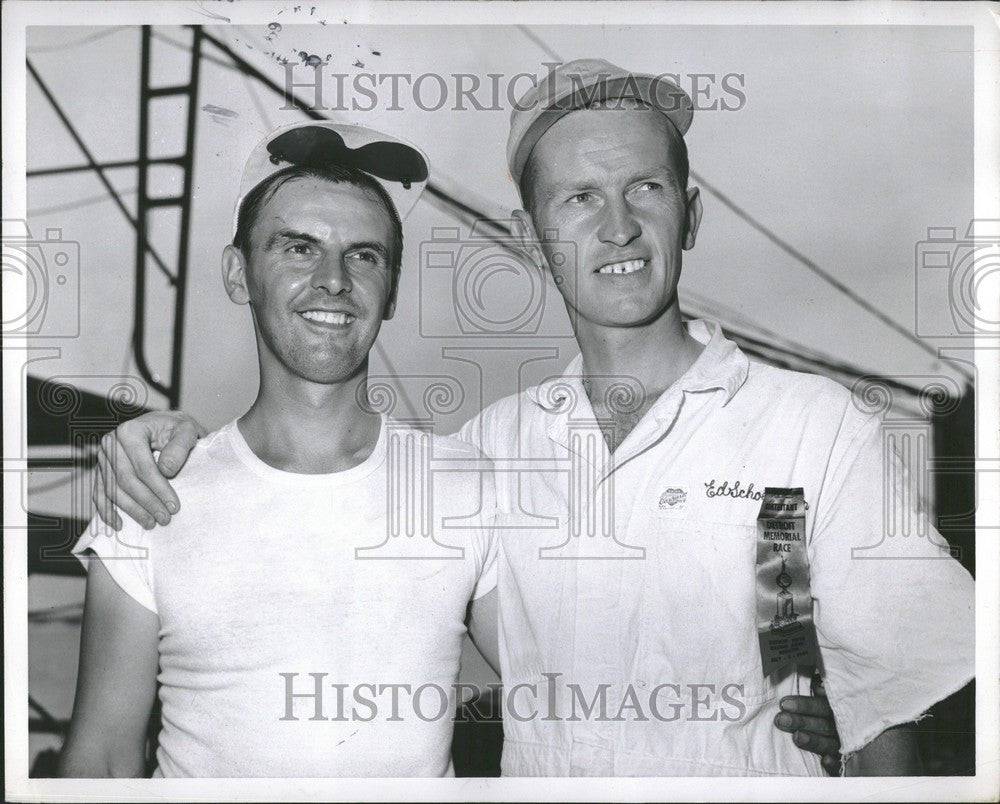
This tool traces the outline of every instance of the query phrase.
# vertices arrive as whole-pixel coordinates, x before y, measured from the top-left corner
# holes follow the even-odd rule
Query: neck
[[[367,360],[349,379],[334,383],[314,383],[282,371],[269,370],[261,363],[261,381],[258,395],[250,410],[238,421],[241,433],[255,454],[267,464],[286,471],[312,474],[344,471],[363,462],[372,452],[377,442],[381,425],[380,416],[358,405],[358,388],[367,382]]]
[[[649,324],[635,327],[606,327],[579,320],[576,335],[583,359],[583,374],[588,380],[586,387],[591,400],[602,399],[611,385],[625,381],[630,385],[637,381],[646,399],[654,399],[678,380],[696,360],[704,347],[687,333],[680,316],[679,307],[675,304]]]

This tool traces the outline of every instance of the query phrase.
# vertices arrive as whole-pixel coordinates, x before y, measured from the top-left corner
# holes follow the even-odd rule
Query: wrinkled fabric
[[[819,757],[801,750],[772,724],[782,695],[809,694],[810,667],[764,677],[755,618],[755,526],[764,487],[803,487],[807,505],[806,530],[815,621],[825,683],[845,752],[857,751],[890,726],[908,722],[968,682],[973,674],[973,582],[934,529],[898,455],[885,447],[883,418],[856,407],[848,390],[827,379],[750,362],[716,324],[696,320],[687,326],[705,350],[680,380],[660,396],[612,457],[608,452],[581,383],[579,357],[560,376],[492,405],[459,432],[499,465],[510,460],[514,471],[498,472],[500,630],[503,679],[508,700],[502,768],[504,775],[822,775]],[[885,525],[904,516],[923,528],[904,538]]]
[[[450,757],[454,703],[441,695],[455,696],[468,601],[490,591],[495,586],[492,485],[472,447],[452,439],[431,437],[384,419],[378,443],[369,459],[343,472],[310,476],[273,469],[254,455],[234,422],[200,441],[174,484],[184,506],[168,525],[147,532],[123,514],[123,531],[114,532],[95,520],[73,549],[84,560],[95,553],[124,592],[159,616],[160,690],[162,716],[157,775],[171,777],[453,776]],[[391,468],[410,442],[430,444],[437,464],[432,479],[421,461],[405,462],[401,475]],[[406,485],[419,490],[425,481],[433,491],[434,511],[424,511],[429,530],[405,507]],[[418,527],[413,536],[405,535],[414,518]]]

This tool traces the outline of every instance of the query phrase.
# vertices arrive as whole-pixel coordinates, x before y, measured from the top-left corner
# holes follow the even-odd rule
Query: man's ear
[[[382,319],[386,321],[392,319],[395,313],[400,277],[398,271],[391,286],[390,294],[384,306],[383,310]]]
[[[699,188],[694,187],[687,190],[687,202],[683,250],[690,250],[695,244],[697,233],[701,222],[703,209],[701,204]]]
[[[547,270],[547,264],[530,215],[525,210],[514,210],[511,229],[518,245],[533,264],[543,271]]]
[[[249,303],[250,297],[247,282],[245,261],[242,252],[232,244],[225,247],[222,257],[222,275],[227,294],[234,303],[243,305]]]

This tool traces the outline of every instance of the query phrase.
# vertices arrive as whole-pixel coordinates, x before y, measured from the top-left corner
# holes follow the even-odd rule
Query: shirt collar
[[[570,363],[561,376],[550,378],[525,392],[529,399],[549,415],[544,419],[546,432],[549,438],[573,451],[573,441],[569,434],[569,418],[581,420],[593,418],[591,406],[582,382],[582,355],[577,355]]]
[[[746,381],[749,369],[749,361],[736,343],[726,338],[719,323],[698,319],[687,322],[687,334],[706,346],[698,358],[687,371],[661,398],[676,390],[694,392],[720,389],[726,394],[723,404],[727,404]],[[525,393],[530,400],[547,412],[556,412],[572,407],[565,404],[585,394],[582,383],[582,355],[577,355],[569,364],[561,376],[551,378],[529,389]]]
[[[725,392],[724,404],[728,403],[747,380],[749,369],[749,360],[735,342],[726,338],[719,323],[697,318],[687,323],[688,334],[706,346],[696,361],[681,378],[678,383],[683,391],[703,391],[720,389]]]
[[[568,365],[561,376],[549,378],[538,385],[527,389],[525,393],[530,400],[547,412],[557,412],[563,409],[568,399],[571,403],[585,393],[582,383],[582,355],[578,354]]]

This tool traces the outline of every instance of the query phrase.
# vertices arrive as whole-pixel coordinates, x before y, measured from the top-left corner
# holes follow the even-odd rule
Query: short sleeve
[[[96,515],[70,551],[89,569],[89,562],[94,555],[98,556],[112,578],[121,589],[138,603],[154,613],[158,613],[155,600],[151,556],[148,547],[148,532],[126,515],[122,514],[123,527],[119,532],[104,524]]]
[[[816,507],[813,533],[809,546],[811,586],[825,684],[845,754],[858,751],[889,727],[915,720],[934,704],[962,687],[974,676],[974,583],[968,572],[950,554],[947,541],[934,529],[914,477],[890,444],[880,416],[863,416],[849,410],[833,451]]]
[[[452,437],[464,442],[473,446],[480,452],[486,455],[490,455],[484,442],[484,419],[487,412],[484,411],[467,421]]]
[[[480,547],[484,551],[479,576],[473,592],[472,599],[477,599],[487,594],[497,587],[498,543],[495,525],[496,518],[494,516],[484,523],[483,534],[484,540]]]
[[[479,517],[479,526],[476,538],[478,558],[480,562],[478,579],[473,592],[472,599],[477,599],[489,593],[497,587],[498,544],[496,496],[496,474],[491,470],[482,474],[482,504]]]

